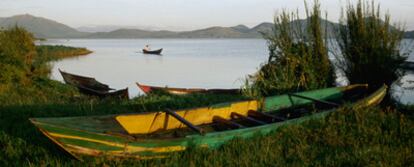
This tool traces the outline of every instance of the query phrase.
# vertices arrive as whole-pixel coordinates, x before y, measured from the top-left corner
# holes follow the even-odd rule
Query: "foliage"
[[[340,47],[341,53],[337,58],[340,62],[339,66],[346,76],[351,84],[356,83],[368,83],[371,89],[375,89],[385,84],[390,85],[399,78],[403,74],[398,69],[405,60],[407,58],[399,52],[400,45],[403,35],[403,31],[397,26],[395,27],[391,25],[390,17],[389,13],[382,17],[379,5],[376,7],[374,2],[371,3],[360,1],[355,5],[348,4],[346,9],[340,22],[341,24],[338,35],[338,43]]]
[[[315,1],[312,12],[306,12],[308,17],[305,25],[299,24],[302,22],[293,22],[299,19],[299,15],[295,13],[282,12],[282,14],[275,16],[273,29],[271,33],[263,33],[265,39],[267,40],[269,52],[269,57],[267,63],[263,65],[260,69],[250,80],[246,80],[246,87],[245,94],[252,96],[263,96],[286,93],[287,92],[307,90],[322,88],[333,85],[333,72],[331,64],[328,57],[328,51],[326,43],[327,36],[322,30],[320,6],[318,1]]]
[[[89,54],[93,52],[85,48],[81,48],[65,46],[61,45],[41,45],[36,47],[37,53],[43,56],[39,56],[43,59],[40,61],[43,62],[57,60],[64,58],[66,58],[76,56],[88,55]]]
[[[33,60],[36,56],[35,46],[33,42],[33,36],[25,30],[19,27],[15,27],[7,30],[1,30],[0,33],[0,87],[6,87],[12,84],[29,84],[30,80],[31,69]]]

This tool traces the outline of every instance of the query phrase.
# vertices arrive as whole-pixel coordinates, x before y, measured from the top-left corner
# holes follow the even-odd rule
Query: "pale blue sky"
[[[30,14],[55,20],[73,27],[107,25],[130,26],[151,26],[174,30],[188,30],[208,27],[211,26],[231,26],[239,24],[244,24],[251,27],[263,22],[271,22],[275,13],[283,9],[292,10],[298,9],[303,14],[304,3],[303,0],[0,0],[0,17],[6,17],[18,14]],[[414,29],[414,0],[377,0],[381,5],[384,12],[389,11],[394,21],[398,21],[406,24],[406,28],[410,30]],[[337,22],[339,17],[341,6],[348,0],[320,0],[322,5],[322,10],[327,11],[329,20]],[[314,0],[306,0],[310,3]]]

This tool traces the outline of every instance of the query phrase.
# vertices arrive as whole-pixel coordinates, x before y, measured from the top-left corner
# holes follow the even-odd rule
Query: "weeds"
[[[299,15],[295,13],[282,12],[282,14],[275,16],[273,29],[271,33],[263,33],[264,38],[267,40],[269,52],[268,62],[262,66],[258,72],[252,77],[246,80],[244,94],[255,97],[274,95],[289,92],[294,92],[322,88],[332,86],[334,82],[334,76],[331,64],[328,57],[328,51],[326,43],[326,33],[322,31],[323,26],[321,23],[321,15],[319,2],[315,1],[312,12],[306,12],[308,17],[305,26],[293,21],[299,20]]]
[[[403,37],[404,31],[398,26],[392,26],[389,13],[382,17],[379,5],[377,7],[374,2],[371,3],[367,2],[359,1],[356,5],[349,4],[343,14],[341,21],[340,20],[341,25],[338,32],[338,43],[340,47],[341,53],[336,55],[340,64],[339,66],[349,80],[350,84],[359,83],[368,83],[373,91],[385,84],[390,85],[403,75],[402,71],[398,70],[406,58],[399,50],[401,41]]]

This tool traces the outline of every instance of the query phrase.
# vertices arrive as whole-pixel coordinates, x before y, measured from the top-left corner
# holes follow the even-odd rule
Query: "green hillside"
[[[10,17],[0,19],[0,27],[5,28],[10,28],[15,26],[19,26],[24,28],[28,30],[29,32],[33,33],[35,37],[40,38],[73,38],[85,36],[87,33],[77,31],[77,30],[65,25],[52,20],[47,19],[39,17],[37,17],[27,14],[23,15],[18,15]]]
[[[136,29],[120,29],[108,32],[98,32],[94,33],[82,32],[61,23],[48,19],[25,14],[26,15],[18,15],[10,17],[0,18],[0,27],[5,28],[9,28],[17,25],[22,27],[33,33],[38,38],[260,38],[263,36],[258,32],[270,32],[274,26],[273,23],[265,22],[259,24],[251,28],[244,25],[239,25],[231,27],[221,27],[217,26],[191,31],[152,31]],[[327,25],[327,31],[330,36],[339,25],[339,24],[322,19],[322,25]],[[292,28],[297,27],[306,27],[307,21],[306,19],[302,19],[291,22]],[[414,31],[406,33],[405,38],[414,38]]]

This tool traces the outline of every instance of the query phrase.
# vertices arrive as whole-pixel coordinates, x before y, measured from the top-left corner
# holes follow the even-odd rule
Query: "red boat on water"
[[[203,93],[222,94],[238,94],[242,91],[239,89],[212,89],[192,88],[175,88],[165,87],[151,86],[138,83],[136,83],[139,88],[145,93],[148,94],[152,92],[160,91],[170,93],[170,94],[181,95],[196,93]]]

